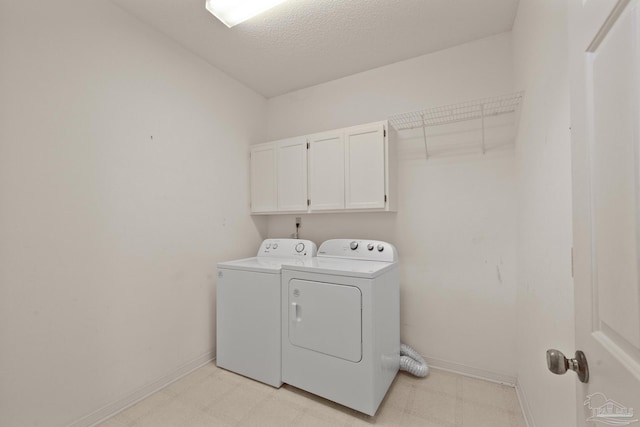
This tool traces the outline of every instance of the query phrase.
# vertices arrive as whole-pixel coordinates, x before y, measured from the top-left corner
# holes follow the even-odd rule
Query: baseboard
[[[494,382],[514,387],[516,386],[516,377],[512,375],[482,369],[468,366],[466,365],[434,358],[426,357],[425,358],[429,367],[446,371],[448,371],[464,375]]]
[[[71,423],[66,427],[91,427],[124,410],[145,398],[207,363],[215,359],[215,355],[213,352],[208,352],[184,364],[176,370],[154,381],[127,395],[122,398],[110,403],[95,411]]]
[[[516,382],[516,392],[520,405],[527,427],[536,427],[532,414],[530,406],[524,390],[518,382]]]

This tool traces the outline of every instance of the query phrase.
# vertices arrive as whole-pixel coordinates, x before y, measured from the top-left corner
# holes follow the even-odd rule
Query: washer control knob
[[[304,243],[298,243],[295,247],[295,249],[297,253],[301,253],[303,251],[305,247]]]
[[[278,248],[278,244],[277,243],[273,243],[273,246],[272,246],[274,250]]]
[[[266,249],[270,249],[271,245],[272,244],[268,243],[266,245]]]
[[[371,251],[374,249],[374,245],[371,243],[370,242],[367,246],[367,248],[370,252]]]
[[[358,247],[358,242],[354,241],[353,240],[350,244],[351,251],[352,250],[356,250]]]
[[[377,249],[380,253],[381,252],[384,250],[384,245],[382,244],[378,244]]]

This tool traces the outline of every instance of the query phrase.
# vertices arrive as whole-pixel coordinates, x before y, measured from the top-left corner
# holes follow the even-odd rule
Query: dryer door
[[[358,363],[362,358],[362,293],[358,287],[295,279],[289,282],[288,290],[289,312],[289,340],[292,345]]]

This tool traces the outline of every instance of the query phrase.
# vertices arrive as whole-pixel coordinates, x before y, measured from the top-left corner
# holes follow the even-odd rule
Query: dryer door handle
[[[291,304],[292,308],[292,317],[295,322],[300,322],[302,321],[301,316],[301,306],[297,303],[296,302],[292,302]]]

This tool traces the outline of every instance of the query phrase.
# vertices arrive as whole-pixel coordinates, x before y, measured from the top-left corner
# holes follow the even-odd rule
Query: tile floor
[[[370,417],[287,385],[276,389],[218,368],[211,362],[99,425],[99,427],[220,427],[232,426],[279,427],[285,426],[306,427],[362,426],[471,427],[526,427],[514,388],[433,369],[425,379],[418,379],[404,373],[399,373],[382,403],[375,417]]]

